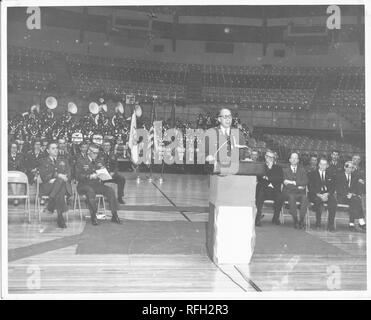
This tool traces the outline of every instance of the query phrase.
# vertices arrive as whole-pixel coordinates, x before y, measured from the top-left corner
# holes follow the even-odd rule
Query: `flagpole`
[[[152,165],[152,159],[154,154],[153,149],[153,145],[152,143],[149,152],[150,152],[149,163],[150,177],[146,180],[151,183],[153,181],[152,174],[153,170]],[[157,97],[157,96],[154,95],[153,97],[152,104],[152,108],[150,118],[151,125],[154,132],[154,122],[156,117],[155,106],[155,101]],[[151,128],[148,129],[151,130]],[[154,140],[154,135],[153,138]]]

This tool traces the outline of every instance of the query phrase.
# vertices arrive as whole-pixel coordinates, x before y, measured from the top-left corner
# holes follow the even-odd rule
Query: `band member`
[[[332,151],[332,152],[330,156],[329,168],[328,168],[331,174],[336,177],[339,172],[340,174],[343,170],[343,167],[341,161],[340,163],[339,155],[339,151],[336,150]]]
[[[48,139],[44,136],[42,136],[41,139],[41,151],[43,155],[43,156],[47,156],[49,154],[47,153]]]
[[[321,226],[321,217],[323,209],[324,204],[327,203],[328,209],[328,220],[327,229],[332,232],[336,230],[334,224],[336,214],[337,202],[334,194],[335,190],[335,177],[331,175],[330,171],[328,169],[328,160],[324,158],[321,158],[318,166],[318,170],[312,171],[308,174],[308,181],[309,179],[308,187],[309,191],[308,196],[309,200],[314,203],[314,209],[316,213],[316,227],[318,230]]]
[[[70,162],[70,155],[67,147],[67,143],[65,139],[63,138],[59,138],[58,141],[58,158],[63,158],[68,161]]]
[[[15,142],[11,143],[8,158],[8,171],[23,171],[24,167],[23,165],[24,163],[24,159],[23,155],[19,152],[18,151],[18,147],[17,143],[13,143]]]
[[[96,170],[100,168],[102,165],[98,163],[97,159],[99,152],[99,148],[95,145],[91,144],[89,147],[86,158],[82,156],[78,158],[75,171],[77,182],[78,180],[77,190],[80,194],[84,194],[86,197],[86,202],[90,211],[92,224],[97,225],[98,224],[96,215],[98,209],[97,207],[96,194],[103,194],[108,200],[112,214],[112,222],[122,223],[117,214],[117,201],[113,189],[103,184],[103,183],[98,177]]]
[[[87,152],[89,147],[89,143],[87,141],[83,141],[82,143],[81,141],[80,148],[80,152],[79,156],[83,157],[84,158],[88,157],[87,156]]]
[[[299,155],[295,152],[291,154],[289,160],[290,164],[288,167],[283,169],[283,188],[282,192],[281,197],[282,202],[288,200],[290,214],[293,215],[294,227],[302,229],[304,228],[304,221],[306,214],[308,206],[308,200],[306,194],[306,187],[308,183],[308,178],[305,169],[301,166],[298,165],[299,161]],[[298,200],[300,203],[300,218],[298,221],[297,214],[297,207],[296,203]]]
[[[117,184],[117,192],[118,202],[121,204],[125,204],[124,198],[124,188],[126,180],[125,179],[124,174],[118,171],[118,162],[117,157],[111,150],[111,145],[109,141],[105,141],[103,144],[103,150],[99,156],[101,158],[103,166],[106,168],[112,177],[112,180],[106,180],[105,183],[113,183]]]
[[[251,160],[254,161],[259,161],[259,152],[256,150],[252,150],[251,155]]]
[[[336,185],[337,199],[338,203],[345,204],[349,204],[349,213],[350,217],[349,222],[349,227],[351,231],[356,231],[355,220],[358,219],[359,226],[361,230],[366,230],[366,224],[364,219],[364,215],[362,206],[361,195],[362,194],[361,185],[358,180],[357,174],[354,174],[354,166],[352,161],[347,161],[344,166],[344,171],[338,174],[336,178]]]
[[[307,174],[308,174],[313,171],[315,171],[317,170],[318,162],[318,156],[314,154],[313,153],[310,157],[309,163],[307,167],[306,166],[306,170]]]
[[[41,147],[41,141],[37,139],[37,140],[34,141],[33,150],[31,150],[26,154],[25,159],[25,165],[26,173],[28,177],[30,185],[31,183],[32,185],[39,171],[39,167],[42,159],[43,159],[45,154],[42,152]]]
[[[272,222],[276,224],[280,224],[279,217],[282,205],[280,201],[281,190],[281,186],[283,179],[283,173],[282,168],[274,163],[275,154],[271,150],[267,150],[265,156],[264,175],[257,177],[256,197],[256,201],[257,213],[255,222],[256,226],[261,226],[261,213],[264,201],[268,199],[270,200],[274,200],[274,213],[273,217]]]
[[[39,170],[40,170],[40,176],[43,183],[40,186],[41,193],[49,196],[49,199],[47,209],[51,215],[56,209],[58,216],[57,223],[59,228],[67,228],[63,215],[68,209],[66,201],[66,196],[68,197],[72,195],[71,178],[71,169],[68,162],[64,159],[58,159],[58,145],[54,142],[49,142],[47,149],[48,156],[44,158],[41,162]]]
[[[10,145],[10,149],[8,155],[8,171],[23,171],[24,169],[24,158],[22,154],[18,152],[18,147],[17,143],[11,143]],[[20,194],[21,194],[22,189],[22,185],[21,184],[11,183],[9,186],[11,191],[13,195]],[[14,198],[13,203],[14,205],[18,205],[18,200]]]

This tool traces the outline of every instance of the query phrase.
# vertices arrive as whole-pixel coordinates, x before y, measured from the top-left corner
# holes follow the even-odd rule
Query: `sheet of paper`
[[[98,176],[102,181],[111,180],[112,178],[110,174],[107,170],[106,168],[103,168],[96,170],[96,173]]]

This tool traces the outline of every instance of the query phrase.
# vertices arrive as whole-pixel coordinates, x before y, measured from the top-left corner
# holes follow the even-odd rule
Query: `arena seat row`
[[[170,100],[175,97],[178,99],[183,99],[185,96],[185,90],[183,86],[163,84],[159,83],[150,83],[135,82],[111,80],[99,79],[85,79],[87,80],[77,79],[73,78],[74,84],[76,90],[79,94],[86,95],[93,91],[99,91],[103,88],[106,93],[115,95],[130,94],[134,94],[140,96],[149,97],[149,98],[155,95],[162,100]]]
[[[216,97],[227,96],[232,96],[241,100],[250,102],[255,103],[277,103],[296,104],[304,106],[310,104],[313,98],[314,94],[314,90],[306,89],[286,89],[282,90],[278,89],[263,89],[241,88],[234,88],[212,87],[204,87],[202,91],[202,95],[203,97],[212,99]]]
[[[24,71],[14,70],[10,70],[8,74],[8,85],[15,90],[33,90],[37,91],[42,90],[46,91],[47,90],[57,90],[56,81],[56,77],[54,73],[45,73]]]
[[[345,156],[350,156],[355,153],[359,153],[364,154],[364,150],[357,146],[339,141],[335,140],[323,139],[316,139],[305,136],[279,135],[265,134],[263,137],[264,140],[272,143],[279,147],[283,147],[293,151],[322,154],[327,154],[333,150],[337,150]]]

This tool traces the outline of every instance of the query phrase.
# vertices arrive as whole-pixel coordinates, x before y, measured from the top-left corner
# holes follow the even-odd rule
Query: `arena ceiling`
[[[312,24],[311,17],[326,17],[326,6],[123,6],[117,7],[107,6],[105,7],[42,7],[42,23],[47,26],[99,33],[103,33],[108,36],[119,37],[121,33],[130,38],[145,38],[149,35],[155,38],[178,40],[195,40],[199,41],[269,43],[286,42],[285,34],[290,19],[300,19],[307,24],[305,32],[316,34],[319,26]],[[342,27],[340,40],[344,42],[354,42],[364,38],[364,6],[342,5],[341,10],[342,16],[347,16],[351,22],[345,23]],[[8,9],[8,22],[26,20],[26,9],[17,7]],[[321,43],[331,41],[329,34],[323,36],[321,40],[315,36],[312,43]],[[311,38],[306,38],[307,44],[311,43]],[[276,19],[276,23],[270,24],[274,19]],[[320,27],[325,28],[324,21]],[[119,22],[121,28],[116,28]]]

